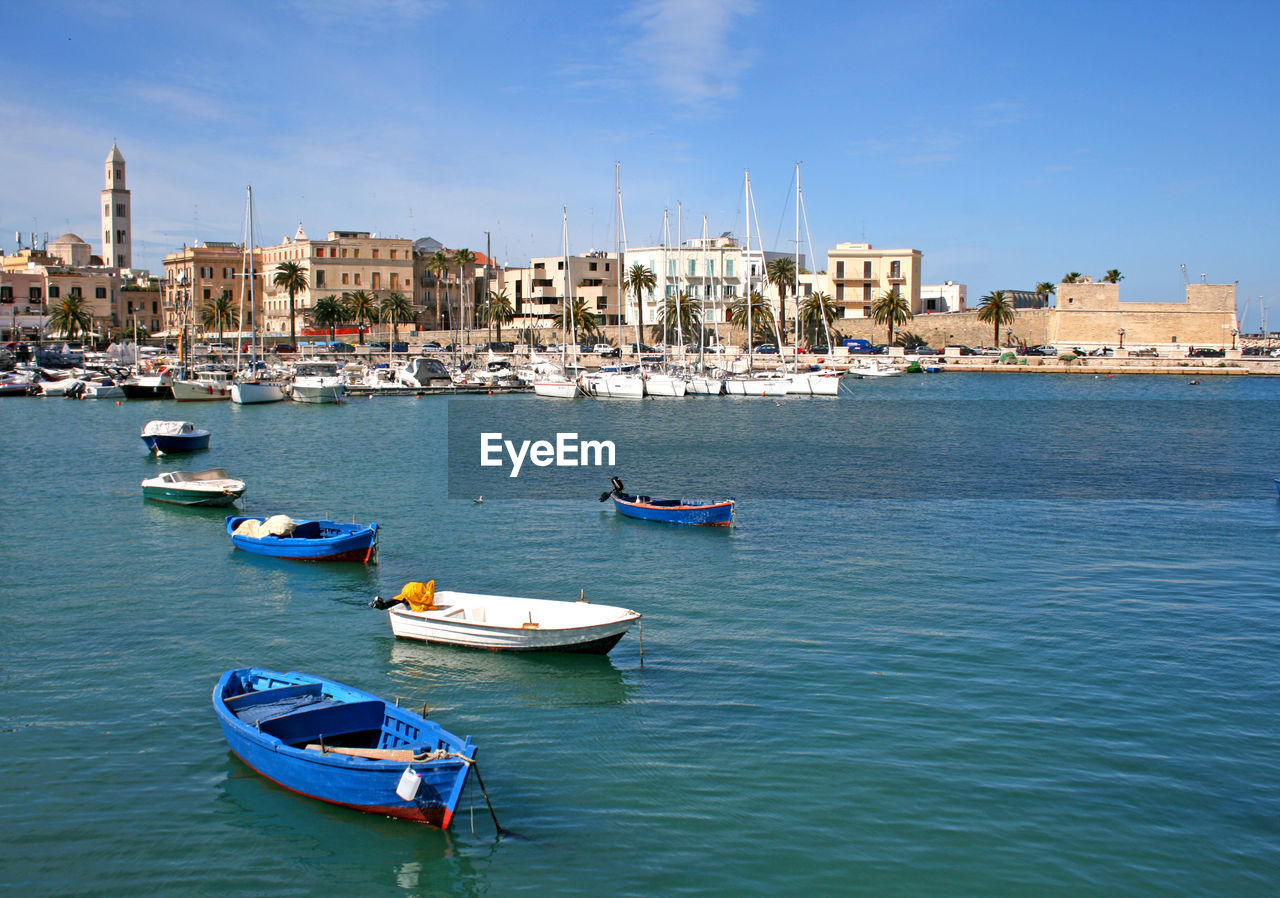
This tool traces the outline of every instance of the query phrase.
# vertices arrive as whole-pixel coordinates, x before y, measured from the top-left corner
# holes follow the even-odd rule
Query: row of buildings
[[[319,299],[363,291],[376,302],[394,293],[409,299],[417,328],[436,331],[479,326],[479,310],[489,293],[505,294],[515,314],[512,328],[556,329],[566,296],[582,302],[603,329],[659,324],[666,299],[679,294],[698,304],[709,327],[727,327],[731,305],[749,290],[763,295],[776,312],[782,297],[766,275],[769,262],[788,255],[746,247],[731,234],[688,239],[675,246],[644,246],[613,252],[534,258],[524,267],[501,267],[482,252],[460,266],[437,240],[380,237],[365,231],[331,231],[315,239],[301,227],[275,245],[248,248],[237,242],[204,241],[167,254],[159,277],[132,268],[131,203],[125,159],[114,144],[106,159],[102,198],[102,253],[73,233],[36,247],[34,234],[30,246],[0,257],[0,326],[12,338],[35,335],[50,309],[62,296],[80,296],[100,333],[136,325],[152,334],[173,334],[199,324],[206,305],[222,296],[248,307],[251,286],[257,330],[283,336],[291,331],[290,296],[273,279],[279,266],[289,262],[301,269],[306,286],[292,297],[297,331],[313,323],[311,313]],[[865,331],[875,299],[892,289],[900,292],[916,317],[967,312],[966,287],[956,283],[922,284],[922,251],[915,249],[883,249],[864,242],[846,242],[828,250],[821,270],[811,271],[804,256],[795,257],[799,299],[821,292],[837,315],[836,327],[846,333]],[[1056,312],[1073,315],[1051,329],[1066,340],[1085,319],[1076,313],[1094,312],[1084,345],[1123,330],[1114,320],[1133,315],[1145,342],[1212,342],[1207,337],[1235,331],[1234,288],[1189,292],[1186,303],[1119,304],[1116,288],[1074,287],[1058,291]],[[621,287],[627,270],[638,263],[653,273],[655,286],[639,299]],[[1043,305],[1043,298],[1027,291],[1011,291],[1018,307]],[[786,301],[787,322],[794,321],[797,301]],[[1151,335],[1143,334],[1142,315],[1151,320]],[[1157,341],[1157,331],[1172,331]]]

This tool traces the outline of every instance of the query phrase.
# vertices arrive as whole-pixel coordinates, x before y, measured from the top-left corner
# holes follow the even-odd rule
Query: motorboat
[[[196,472],[184,471],[167,472],[141,482],[144,498],[155,501],[181,505],[213,507],[232,505],[247,490],[244,481],[231,478],[223,467]]]
[[[498,651],[533,652],[548,651],[603,655],[609,652],[642,615],[628,609],[585,601],[562,601],[434,590],[434,582],[406,584],[400,595],[388,601],[375,599],[375,606],[387,608],[392,632],[396,637],[432,643]]]
[[[903,370],[882,362],[878,359],[866,359],[860,361],[849,368],[848,372],[850,376],[861,378],[903,376]]]
[[[581,386],[585,395],[597,398],[624,399],[643,399],[645,395],[645,380],[641,374],[602,370],[584,374],[581,380]]]
[[[615,476],[611,481],[612,489],[601,496],[600,501],[612,500],[617,511],[625,516],[650,521],[686,525],[715,526],[730,526],[734,523],[735,500],[731,498],[712,502],[682,498],[658,498],[626,493],[620,480]]]
[[[180,402],[211,401],[229,401],[231,397],[231,381],[229,372],[221,368],[209,366],[202,366],[193,370],[191,378],[174,377],[171,386],[174,399]]]
[[[149,449],[159,455],[180,452],[196,451],[209,448],[210,431],[196,428],[192,422],[153,420],[143,426],[140,436]]]
[[[340,402],[345,393],[345,384],[339,363],[311,360],[307,360],[295,364],[291,391],[293,400],[298,402],[323,404]]]

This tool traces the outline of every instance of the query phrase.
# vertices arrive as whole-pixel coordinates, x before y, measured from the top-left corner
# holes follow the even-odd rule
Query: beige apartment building
[[[565,260],[563,256],[531,259],[530,266],[523,268],[507,268],[496,273],[492,290],[506,292],[516,313],[512,326],[516,328],[530,327],[549,331],[559,328],[562,314],[562,301],[565,294]],[[616,254],[594,251],[585,255],[569,257],[568,279],[570,294],[574,299],[583,299],[602,330],[618,327],[617,293],[618,271]]]
[[[184,325],[199,327],[205,305],[212,299],[225,295],[239,303],[244,278],[242,273],[245,265],[243,244],[209,241],[166,255],[164,259],[164,276],[161,283],[161,302],[164,314],[163,331],[172,335],[180,332]],[[264,281],[262,270],[262,252],[256,249],[253,264],[255,274],[254,294],[258,299],[259,311]],[[245,326],[251,323],[248,295],[246,291]]]
[[[73,268],[48,250],[23,249],[16,254],[0,257],[0,315],[44,316],[66,296],[79,296],[92,319],[94,332],[105,334],[113,327],[119,325],[123,317],[118,306],[120,289],[126,281],[118,272],[98,267]]]
[[[876,249],[869,243],[838,243],[834,249],[828,251],[827,275],[830,286],[828,292],[844,318],[870,318],[873,301],[894,288],[909,300],[912,313],[918,315],[923,312],[921,300],[921,274],[922,252],[914,249]]]
[[[295,295],[296,329],[308,324],[310,311],[320,297],[364,291],[378,301],[394,291],[413,299],[415,266],[412,249],[413,241],[405,238],[380,238],[363,231],[330,231],[324,240],[309,238],[301,225],[292,238],[286,237],[277,245],[262,248],[263,291],[266,329],[272,333],[288,334],[290,327],[290,305],[288,293],[273,282],[279,265],[286,262],[296,263],[305,273],[307,287]]]

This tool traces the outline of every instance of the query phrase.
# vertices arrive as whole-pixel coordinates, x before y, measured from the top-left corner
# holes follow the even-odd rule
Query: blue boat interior
[[[721,504],[694,500],[690,501],[682,499],[663,499],[644,496],[626,495],[618,496],[624,501],[650,505],[658,507],[700,507]]]
[[[357,749],[400,748],[419,745],[428,735],[419,727],[388,713],[390,709],[383,700],[343,701],[325,694],[321,683],[314,682],[273,687],[236,695],[223,699],[227,709],[245,724],[292,747],[303,748],[310,744]],[[433,748],[445,747],[439,741]],[[241,688],[232,683],[229,688]]]

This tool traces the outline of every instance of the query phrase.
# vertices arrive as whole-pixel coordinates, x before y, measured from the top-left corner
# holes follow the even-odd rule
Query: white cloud
[[[625,17],[627,24],[638,28],[638,35],[627,48],[634,74],[644,74],[675,102],[687,107],[696,107],[713,100],[735,97],[738,92],[738,80],[753,63],[755,53],[734,43],[737,22],[755,12],[755,5],[745,0],[649,0],[636,4]]]

